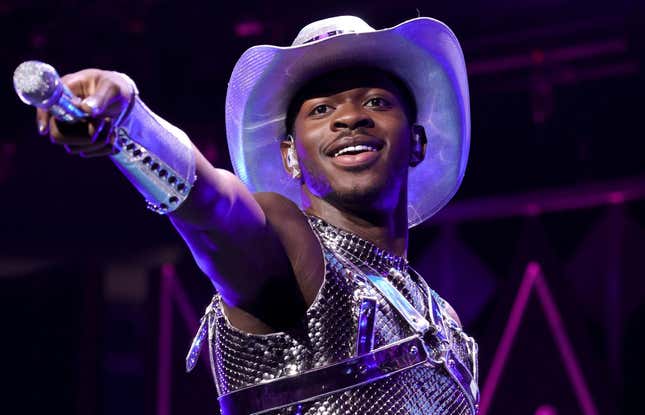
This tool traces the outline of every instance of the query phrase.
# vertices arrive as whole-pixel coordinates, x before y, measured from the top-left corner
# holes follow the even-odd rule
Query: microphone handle
[[[49,101],[53,103],[46,109],[56,118],[62,121],[70,123],[74,123],[84,119],[88,118],[88,114],[72,104],[72,101],[75,97],[69,89],[61,82],[60,82],[58,90],[54,97]]]

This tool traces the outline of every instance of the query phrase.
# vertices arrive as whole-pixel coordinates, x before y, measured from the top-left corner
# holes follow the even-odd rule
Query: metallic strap
[[[362,297],[359,309],[358,324],[356,355],[361,355],[372,351],[374,345],[375,323],[377,299],[374,297]]]
[[[447,371],[462,389],[469,400],[473,410],[473,414],[477,412],[479,400],[479,390],[475,373],[469,371],[458,356],[450,349],[450,342],[447,336],[447,330],[445,320],[437,302],[433,295],[429,295],[428,299],[431,311],[430,314],[432,322],[432,326],[436,331],[431,330],[426,333],[424,337],[426,345],[430,346],[432,350],[439,351],[439,354],[434,356],[434,362],[443,364]]]
[[[194,338],[185,360],[186,362],[186,372],[191,372],[195,367],[198,361],[204,341],[212,324],[211,318],[214,311],[213,306],[215,299],[215,295],[213,299],[207,307],[200,321],[200,325]]]
[[[408,323],[416,332],[423,336],[424,342],[429,359],[434,364],[442,364],[451,376],[460,386],[468,398],[474,414],[479,400],[479,390],[474,373],[470,372],[455,353],[450,350],[450,341],[447,336],[447,330],[442,313],[432,294],[428,295],[431,322],[427,321],[393,285],[385,278],[372,271],[376,271],[365,263],[361,264],[367,272],[363,271],[349,259],[337,253],[340,260],[349,268],[356,272],[355,277],[359,278],[364,277],[377,289]],[[397,279],[403,277],[398,270],[391,268],[389,274]],[[348,250],[344,250],[343,254],[348,254],[354,260],[358,259]]]
[[[400,314],[416,332],[421,334],[426,332],[430,327],[429,323],[407,300],[387,279],[379,275],[369,274],[366,276],[369,281],[388,301]]]
[[[428,298],[432,323],[423,318],[399,291],[395,289],[387,279],[377,275],[367,275],[368,279],[388,301],[424,339],[423,343],[428,355],[429,362],[436,365],[443,364],[446,370],[459,385],[468,397],[474,414],[479,400],[479,391],[475,379],[458,357],[450,348],[450,342],[447,336],[443,317],[438,305],[431,294]]]
[[[401,371],[415,367],[428,361],[428,356],[422,341],[418,336],[412,336],[369,353],[349,359],[318,369],[313,370],[294,376],[283,377],[269,382],[240,389],[221,396],[219,402],[222,412],[228,415],[237,415],[260,414],[299,403],[310,401],[321,397],[385,378]]]

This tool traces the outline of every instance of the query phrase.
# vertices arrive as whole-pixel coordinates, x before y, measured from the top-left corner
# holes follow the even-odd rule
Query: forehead
[[[368,67],[350,67],[352,68],[339,69],[319,76],[307,82],[293,98],[292,103],[299,107],[306,100],[330,96],[357,88],[379,88],[384,89],[399,97],[403,98],[404,92],[400,83],[394,76],[382,70]]]
[[[289,105],[285,122],[285,126],[288,133],[292,132],[295,120],[304,102],[311,99],[331,96],[341,92],[363,87],[368,88],[382,88],[392,93],[402,102],[408,118],[412,123],[416,118],[416,103],[410,90],[398,77],[388,72],[376,68],[360,66],[338,69],[310,79],[292,98]]]

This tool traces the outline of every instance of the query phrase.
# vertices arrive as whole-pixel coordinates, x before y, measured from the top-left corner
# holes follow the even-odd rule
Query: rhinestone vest
[[[290,331],[261,335],[247,333],[233,327],[224,315],[220,297],[216,294],[210,307],[214,314],[209,327],[209,342],[212,370],[219,395],[287,376],[294,376],[309,370],[322,367],[356,356],[359,310],[362,297],[376,298],[374,349],[414,335],[412,328],[374,287],[348,275],[340,253],[352,253],[352,258],[387,276],[389,281],[421,315],[428,317],[428,295],[432,295],[439,306],[447,326],[450,347],[459,360],[472,372],[477,372],[476,344],[446,312],[446,304],[421,278],[410,275],[406,259],[390,255],[356,236],[312,217],[310,222],[321,243],[325,264],[324,281],[314,301],[306,312],[300,326]],[[330,414],[474,415],[466,395],[444,368],[421,365],[363,385],[269,412],[273,414],[291,414],[324,415]],[[387,274],[391,268],[399,269],[399,273]]]

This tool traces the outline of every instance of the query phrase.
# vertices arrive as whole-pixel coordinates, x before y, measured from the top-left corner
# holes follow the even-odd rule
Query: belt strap
[[[321,397],[385,378],[399,372],[428,362],[428,356],[420,336],[412,336],[397,342],[383,347],[366,354],[339,362],[334,364],[295,375],[240,389],[219,397],[219,403],[223,413],[230,415],[262,414],[277,409],[317,399]]]

